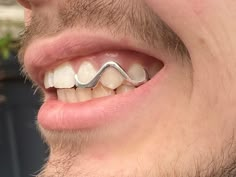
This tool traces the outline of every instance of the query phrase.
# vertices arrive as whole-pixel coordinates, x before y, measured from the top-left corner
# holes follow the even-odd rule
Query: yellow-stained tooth
[[[64,90],[66,89],[57,89],[57,97],[59,101],[60,101],[66,102],[67,98],[66,100],[66,95]]]
[[[113,95],[115,95],[115,91],[106,87],[101,84],[98,85],[98,86],[94,88],[92,92],[93,96],[93,98],[97,98]]]
[[[87,101],[92,99],[92,90],[89,88],[77,88],[76,91],[77,100],[80,102],[82,102]]]
[[[76,96],[76,91],[73,87],[72,89],[64,89],[65,95],[66,95],[66,99],[68,103],[74,103],[78,102],[78,100]]]
[[[118,94],[125,93],[131,91],[135,89],[135,87],[130,85],[124,85],[120,86],[118,89],[117,87],[116,93]]]

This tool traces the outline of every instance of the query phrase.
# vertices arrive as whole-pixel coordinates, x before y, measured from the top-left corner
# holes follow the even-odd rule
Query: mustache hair
[[[130,36],[140,42],[144,43],[144,44],[153,48],[158,48],[163,47],[168,50],[174,52],[174,54],[183,56],[189,58],[189,53],[183,42],[181,40],[145,3],[143,0],[90,0],[58,0],[57,4],[53,4],[53,6],[47,5],[46,9],[42,12],[32,13],[32,19],[30,24],[26,28],[21,41],[21,48],[19,52],[19,58],[21,63],[23,64],[24,52],[33,39],[48,36],[52,36],[68,28],[74,28],[79,30],[84,29],[93,31],[104,29],[115,36]]]

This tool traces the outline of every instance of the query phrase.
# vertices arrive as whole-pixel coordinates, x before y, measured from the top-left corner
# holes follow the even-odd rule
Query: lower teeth
[[[70,103],[83,102],[93,99],[98,98],[119,94],[125,93],[131,91],[136,88],[134,86],[126,85],[122,85],[118,88],[115,90],[110,89],[106,87],[101,84],[98,84],[97,87],[93,88],[94,89],[86,88],[81,88],[61,89],[57,89],[57,96],[59,101],[66,102]]]

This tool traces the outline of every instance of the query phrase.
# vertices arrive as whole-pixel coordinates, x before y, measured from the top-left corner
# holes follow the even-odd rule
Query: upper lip
[[[119,39],[115,39],[112,37],[101,35],[86,34],[80,33],[76,31],[65,31],[55,36],[43,39],[38,39],[33,42],[27,48],[25,52],[24,59],[25,66],[28,73],[33,80],[43,89],[43,79],[45,72],[59,64],[71,59],[86,56],[108,50],[128,50],[137,51],[159,59],[152,51],[147,48],[141,48],[131,39],[125,39],[123,38]]]
[[[97,127],[107,121],[116,120],[119,118],[125,118],[127,113],[140,107],[141,108],[145,105],[149,98],[148,96],[153,90],[153,86],[160,82],[163,75],[161,73],[165,73],[165,69],[163,67],[162,72],[150,81],[126,95],[117,95],[110,97],[105,97],[91,101],[80,103],[71,104],[58,101],[54,94],[49,91],[45,90],[43,83],[45,72],[49,71],[61,63],[74,59],[102,52],[120,50],[127,50],[134,51],[148,55],[155,58],[160,59],[158,55],[164,56],[164,54],[160,53],[156,50],[151,49],[149,50],[148,46],[142,45],[131,38],[120,38],[118,39],[113,37],[108,34],[97,34],[86,33],[84,34],[78,31],[67,30],[55,36],[42,39],[38,39],[31,43],[26,49],[24,56],[24,63],[29,75],[45,93],[45,101],[38,114],[38,121],[45,129],[65,130]]]

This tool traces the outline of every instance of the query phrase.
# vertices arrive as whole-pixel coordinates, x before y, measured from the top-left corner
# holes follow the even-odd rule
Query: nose
[[[40,6],[48,2],[53,1],[51,0],[18,0],[16,1],[24,7],[28,9],[32,9],[30,8]]]
[[[43,6],[45,4],[47,5],[49,1],[51,2],[54,0],[16,0],[17,2],[25,8],[25,25],[28,26],[30,25],[32,16],[32,10],[33,8]]]
[[[32,8],[31,7],[31,6],[28,0],[17,0],[18,3],[24,7],[28,9]]]

